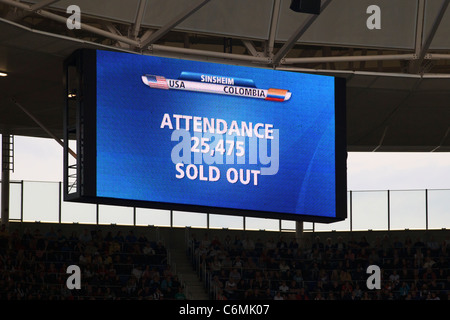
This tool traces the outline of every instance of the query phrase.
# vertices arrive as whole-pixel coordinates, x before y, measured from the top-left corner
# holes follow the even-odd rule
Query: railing
[[[296,231],[295,221],[257,218],[162,210],[66,202],[62,198],[62,183],[54,182],[12,181],[10,185],[10,210],[9,217],[11,221],[94,224],[110,224],[140,226],[195,227],[199,228],[249,230],[289,231]],[[421,230],[450,228],[450,190],[444,190],[401,190],[379,191],[347,191],[348,215],[346,220],[329,224],[303,222],[304,231],[326,231],[391,230],[416,229]]]

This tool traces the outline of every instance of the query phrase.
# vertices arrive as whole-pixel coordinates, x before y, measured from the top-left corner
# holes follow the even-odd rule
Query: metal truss
[[[439,74],[450,74],[450,52],[430,52],[430,46],[440,25],[449,4],[450,0],[443,0],[438,13],[433,22],[429,34],[424,34],[424,22],[425,0],[418,0],[418,11],[416,23],[416,45],[414,51],[405,51],[382,48],[356,48],[319,45],[309,45],[298,43],[301,36],[313,25],[318,15],[312,15],[295,31],[285,43],[277,43],[275,39],[282,0],[274,0],[268,40],[262,41],[239,38],[230,39],[233,44],[233,52],[224,50],[223,37],[215,35],[198,34],[176,31],[176,27],[212,0],[199,0],[159,28],[155,29],[142,27],[142,20],[147,7],[147,0],[138,1],[135,21],[129,24],[119,23],[97,17],[83,16],[80,33],[76,33],[60,26],[66,24],[67,16],[63,11],[49,7],[60,0],[42,0],[33,4],[18,0],[0,0],[0,17],[39,31],[43,27],[44,31],[73,38],[92,41],[99,44],[143,54],[157,54],[183,58],[191,57],[202,60],[222,60],[287,70],[295,70],[299,68],[307,70],[382,72],[423,75],[428,73]],[[325,11],[333,0],[322,0],[321,12]]]

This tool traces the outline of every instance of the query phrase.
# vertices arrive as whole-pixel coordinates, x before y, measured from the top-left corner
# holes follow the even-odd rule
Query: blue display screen
[[[96,197],[231,209],[258,212],[275,212],[284,214],[336,217],[336,156],[335,81],[334,77],[158,57],[105,51],[97,51],[96,162]]]

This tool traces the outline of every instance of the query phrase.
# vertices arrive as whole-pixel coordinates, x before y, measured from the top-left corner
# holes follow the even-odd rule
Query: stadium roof
[[[322,11],[320,15],[293,12],[289,8],[290,0],[182,0],[96,0],[51,0],[29,1],[0,0],[0,71],[7,72],[8,77],[0,77],[0,133],[8,132],[14,135],[50,137],[37,122],[62,139],[63,84],[62,61],[77,48],[94,48],[269,68],[298,72],[337,75],[347,79],[347,129],[348,151],[450,151],[450,17],[449,0],[400,0],[396,1],[322,0]],[[66,27],[68,5],[78,5],[81,10],[81,29],[70,29]],[[366,8],[375,3],[381,10],[381,29],[369,29],[366,24],[371,15]]]

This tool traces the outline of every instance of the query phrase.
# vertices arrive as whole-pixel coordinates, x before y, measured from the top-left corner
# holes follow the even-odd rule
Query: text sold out
[[[176,172],[177,170],[176,178],[179,179],[187,178],[191,180],[197,180],[215,182],[221,180],[221,172],[219,168],[215,166],[209,166],[190,164],[185,166],[185,164],[181,163],[176,163]],[[243,168],[237,169],[232,167],[227,169],[226,174],[226,178],[229,183],[240,183],[246,185],[250,184],[254,185],[258,185],[258,177],[261,173],[260,170],[242,169]]]

